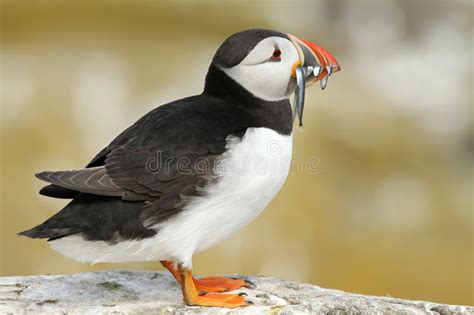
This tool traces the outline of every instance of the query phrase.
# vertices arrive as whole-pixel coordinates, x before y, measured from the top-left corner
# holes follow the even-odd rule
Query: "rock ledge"
[[[237,309],[190,307],[182,305],[180,288],[171,276],[166,272],[113,270],[69,275],[0,277],[0,313],[25,314],[51,313],[84,314],[89,313],[140,314],[258,314],[390,314],[474,314],[474,308],[469,306],[447,305],[421,301],[413,301],[384,297],[369,296],[347,293],[341,291],[321,288],[313,285],[289,282],[269,277],[253,276],[246,277],[257,285],[257,290],[246,289],[238,290],[247,292],[249,301],[255,302],[253,306]]]

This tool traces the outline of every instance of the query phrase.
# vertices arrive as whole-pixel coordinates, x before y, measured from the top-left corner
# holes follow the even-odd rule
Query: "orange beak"
[[[326,87],[327,79],[331,74],[341,70],[340,66],[333,55],[324,48],[315,44],[315,43],[302,39],[288,33],[289,38],[295,46],[298,52],[300,60],[299,66],[297,63],[294,68],[301,66],[305,67],[308,71],[305,82],[307,87],[319,80],[325,81],[320,83],[322,88]]]

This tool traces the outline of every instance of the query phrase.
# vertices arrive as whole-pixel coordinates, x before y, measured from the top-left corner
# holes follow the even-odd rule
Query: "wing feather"
[[[59,171],[47,171],[36,174],[37,178],[60,187],[79,192],[108,196],[121,196],[125,193],[124,189],[114,183],[107,174],[104,166],[87,168],[81,170]]]

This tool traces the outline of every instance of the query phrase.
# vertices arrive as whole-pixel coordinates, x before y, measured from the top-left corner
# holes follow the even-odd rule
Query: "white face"
[[[280,37],[275,36],[266,38],[259,42],[239,64],[231,68],[222,69],[226,74],[255,96],[268,101],[275,101],[289,98],[295,87],[295,80],[291,77],[293,65],[299,61],[298,51],[290,40]],[[280,50],[280,60],[272,59],[273,53]]]

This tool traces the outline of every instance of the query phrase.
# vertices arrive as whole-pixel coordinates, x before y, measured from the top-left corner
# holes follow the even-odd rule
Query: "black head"
[[[239,32],[232,35],[225,40],[220,46],[216,52],[211,63],[220,67],[229,68],[233,67],[240,63],[259,42],[265,38],[274,36],[288,39],[287,35],[280,32],[263,29],[251,29]]]
[[[251,29],[236,33],[227,38],[219,47],[212,61],[206,81],[206,90],[215,90],[218,86],[210,87],[208,85],[219,85],[220,82],[212,79],[212,72],[218,70],[224,72],[226,76],[233,80],[255,97],[267,101],[275,101],[287,99],[294,90],[296,85],[295,70],[298,66],[308,66],[333,67],[335,72],[337,64],[332,56],[325,50],[315,44],[295,37],[291,35],[275,31],[262,29]],[[322,78],[315,75],[309,81],[314,82]]]

